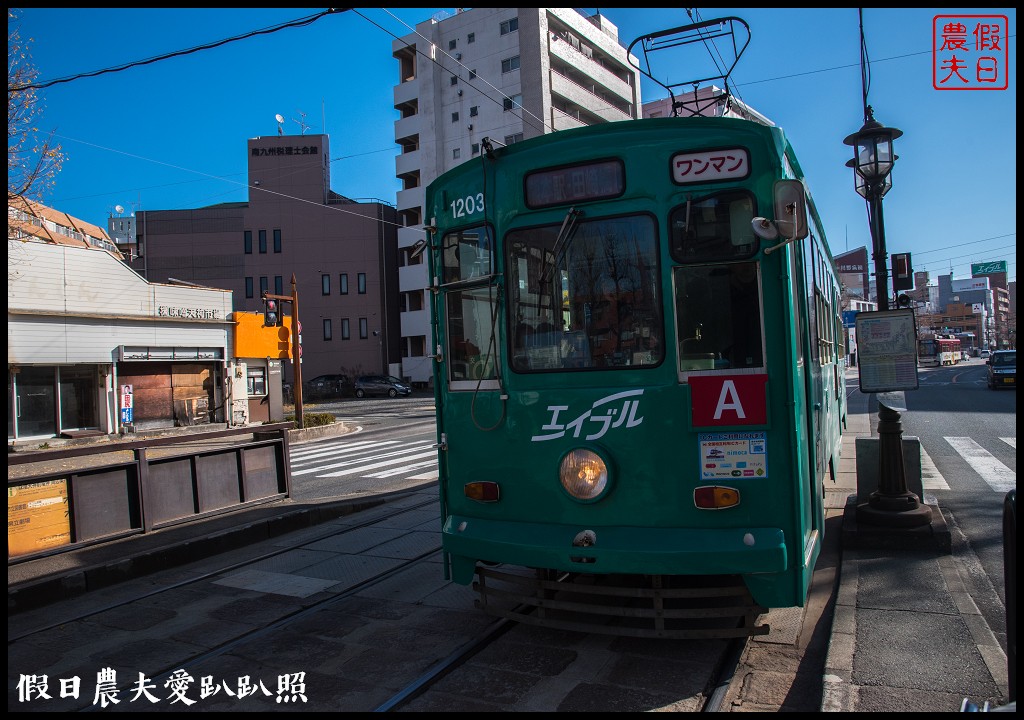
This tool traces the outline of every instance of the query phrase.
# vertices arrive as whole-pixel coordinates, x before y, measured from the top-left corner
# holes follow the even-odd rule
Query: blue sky
[[[399,187],[394,177],[393,88],[399,78],[390,43],[443,8],[359,9],[330,15],[304,27],[290,28],[159,62],[52,86],[41,92],[46,107],[40,128],[55,131],[68,159],[45,203],[103,227],[116,205],[143,210],[175,209],[246,200],[246,140],[277,133],[276,113],[285,116],[284,133],[325,132],[331,136],[332,189],[352,198],[379,198],[392,202]],[[901,129],[892,188],[883,201],[887,252],[911,252],[914,269],[968,278],[970,262],[1007,260],[1010,280],[1016,279],[1016,14],[1013,8],[864,9],[864,29],[871,70],[868,98],[880,123]],[[844,166],[853,151],[841,141],[863,125],[859,16],[855,8],[829,9],[697,8],[701,19],[735,15],[749,24],[751,38],[731,77],[741,99],[782,126],[796,149],[834,254],[871,244],[864,201],[855,193],[852,171]],[[313,15],[318,9],[196,9],[25,8],[19,22],[42,81],[104,69],[210,43]],[[933,89],[932,19],[937,15],[1007,15],[1010,35],[1006,90],[948,91]],[[617,28],[624,45],[645,34],[691,22],[684,9],[599,8]],[[664,91],[645,80],[644,101],[666,97]],[[697,55],[678,55],[681,66],[699,67]],[[665,72],[671,83],[687,78]]]

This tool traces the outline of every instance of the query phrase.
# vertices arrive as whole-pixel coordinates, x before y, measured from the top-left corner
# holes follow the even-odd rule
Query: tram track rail
[[[177,662],[157,673],[151,678],[158,686],[162,686],[173,674],[182,670],[188,671],[244,645],[260,639],[268,637],[292,624],[317,614],[349,598],[355,594],[384,581],[399,575],[441,550],[439,545],[421,554],[371,578],[348,587],[340,592],[293,613],[289,614],[270,624],[239,636],[217,647],[183,661]],[[99,710],[93,705],[79,710],[81,712],[89,712]],[[127,695],[128,689],[120,691],[119,695]]]
[[[241,561],[224,566],[181,581],[162,586],[149,592],[133,595],[132,597],[57,619],[48,624],[25,631],[8,634],[8,647],[14,643],[71,622],[81,621],[131,604],[145,599],[204,582],[225,573],[256,565],[270,559],[298,550],[302,550],[322,541],[357,531],[409,512],[436,505],[436,500],[430,500],[407,507],[397,508],[383,515],[340,529],[334,529],[322,532],[294,547],[284,547]],[[441,550],[439,545],[432,553]]]

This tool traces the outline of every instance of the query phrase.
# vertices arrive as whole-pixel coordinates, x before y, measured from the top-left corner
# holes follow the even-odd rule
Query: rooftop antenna
[[[306,124],[304,119],[307,113],[301,111],[297,111],[301,119],[299,120],[292,120],[299,125],[301,130],[300,134],[304,135],[305,132],[310,126]]]
[[[280,114],[275,114],[275,118],[278,123],[278,135],[283,137],[283,123],[285,122],[285,118]]]

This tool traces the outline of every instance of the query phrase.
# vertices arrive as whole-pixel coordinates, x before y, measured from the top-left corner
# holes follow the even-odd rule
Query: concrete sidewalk
[[[1007,656],[964,586],[963,543],[950,542],[945,519],[934,497],[925,490],[922,498],[932,510],[932,526],[921,531],[872,528],[856,522],[857,497],[856,438],[870,437],[874,423],[869,410],[869,398],[855,390],[851,395],[851,408],[837,485],[852,492],[844,508],[840,578],[823,679],[822,712],[896,712],[959,711],[965,697],[979,706],[988,701],[995,707],[1008,702]],[[878,483],[861,477],[861,503]],[[858,384],[856,369],[847,373],[848,392]]]

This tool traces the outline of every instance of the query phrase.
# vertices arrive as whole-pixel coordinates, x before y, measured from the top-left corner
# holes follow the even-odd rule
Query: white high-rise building
[[[395,123],[395,140],[402,150],[396,159],[396,175],[402,183],[396,203],[402,227],[398,230],[402,358],[402,375],[416,383],[427,383],[432,375],[427,268],[424,255],[410,258],[412,245],[423,238],[425,187],[450,168],[479,156],[484,137],[505,145],[549,132],[605,122],[634,119],[640,116],[640,72],[627,61],[626,45],[619,41],[616,26],[598,13],[588,17],[570,8],[474,8],[436,16],[417,25],[415,31],[393,42],[393,57],[398,61],[399,83],[394,88],[394,106],[401,116]]]

